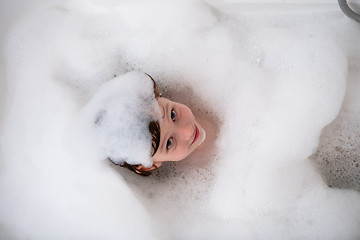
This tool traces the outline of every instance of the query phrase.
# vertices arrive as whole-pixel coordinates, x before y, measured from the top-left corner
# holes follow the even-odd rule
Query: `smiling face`
[[[157,99],[161,110],[162,116],[160,123],[160,141],[158,150],[152,158],[155,164],[159,165],[163,162],[168,161],[179,161],[184,159],[198,147],[205,139],[205,131],[197,121],[192,112],[187,106],[162,97]]]

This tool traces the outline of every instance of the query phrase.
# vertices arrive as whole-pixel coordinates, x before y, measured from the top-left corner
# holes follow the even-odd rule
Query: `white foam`
[[[109,157],[114,163],[121,164],[125,162],[129,164],[141,164],[148,167],[152,166],[151,147],[152,137],[148,129],[150,121],[160,121],[160,110],[154,95],[153,81],[146,74],[137,72],[130,72],[117,77],[102,85],[87,104],[84,110],[85,121],[89,126],[89,131],[93,132],[94,148],[98,147],[104,158]]]
[[[321,130],[335,119],[343,103],[349,69],[357,68],[360,51],[357,43],[360,35],[359,27],[338,13],[329,12],[261,15],[243,13],[236,18],[221,14],[204,3],[195,1],[91,1],[41,3],[31,12],[18,21],[4,39],[4,52],[7,87],[4,122],[1,131],[0,218],[1,238],[47,239],[51,238],[162,239],[219,239],[223,238],[270,239],[357,239],[360,235],[360,193],[355,191],[329,188],[308,157],[316,151]],[[188,104],[196,115],[209,118],[215,124],[216,142],[206,152],[196,151],[187,159],[180,163],[165,164],[152,177],[142,178],[125,169],[113,167],[95,147],[80,119],[86,105],[101,85],[115,76],[133,70],[149,73],[157,80],[163,95]],[[209,144],[209,130],[202,146]],[[90,107],[91,113],[97,113],[98,107]]]

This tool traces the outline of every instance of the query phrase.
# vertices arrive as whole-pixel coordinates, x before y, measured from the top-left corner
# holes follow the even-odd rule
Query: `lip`
[[[198,139],[199,135],[199,130],[197,126],[195,124],[195,131],[194,138],[191,144],[191,145]]]

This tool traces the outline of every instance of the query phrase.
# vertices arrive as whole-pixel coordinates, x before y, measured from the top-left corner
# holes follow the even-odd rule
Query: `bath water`
[[[232,15],[201,1],[121,1],[76,0],[70,1],[33,2],[30,10],[18,14],[2,36],[1,55],[3,66],[1,115],[0,208],[0,239],[278,239],[360,239],[360,214],[359,171],[359,112],[360,48],[358,43],[360,27],[337,11],[325,11],[259,14],[255,12]],[[151,74],[158,83],[163,96],[187,104],[197,116],[209,119],[213,124],[216,138],[207,151],[196,151],[182,162],[165,164],[150,177],[144,178],[111,164],[99,153],[79,121],[83,109],[102,85],[112,79],[133,70]],[[353,156],[349,162],[347,155]]]

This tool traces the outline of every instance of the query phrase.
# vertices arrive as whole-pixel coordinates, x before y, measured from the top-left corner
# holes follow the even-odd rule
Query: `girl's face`
[[[184,159],[200,145],[205,139],[205,131],[197,121],[192,112],[187,106],[162,97],[157,99],[161,110],[162,118],[160,121],[160,141],[158,149],[153,158],[154,163],[160,163],[167,161],[179,161]]]

